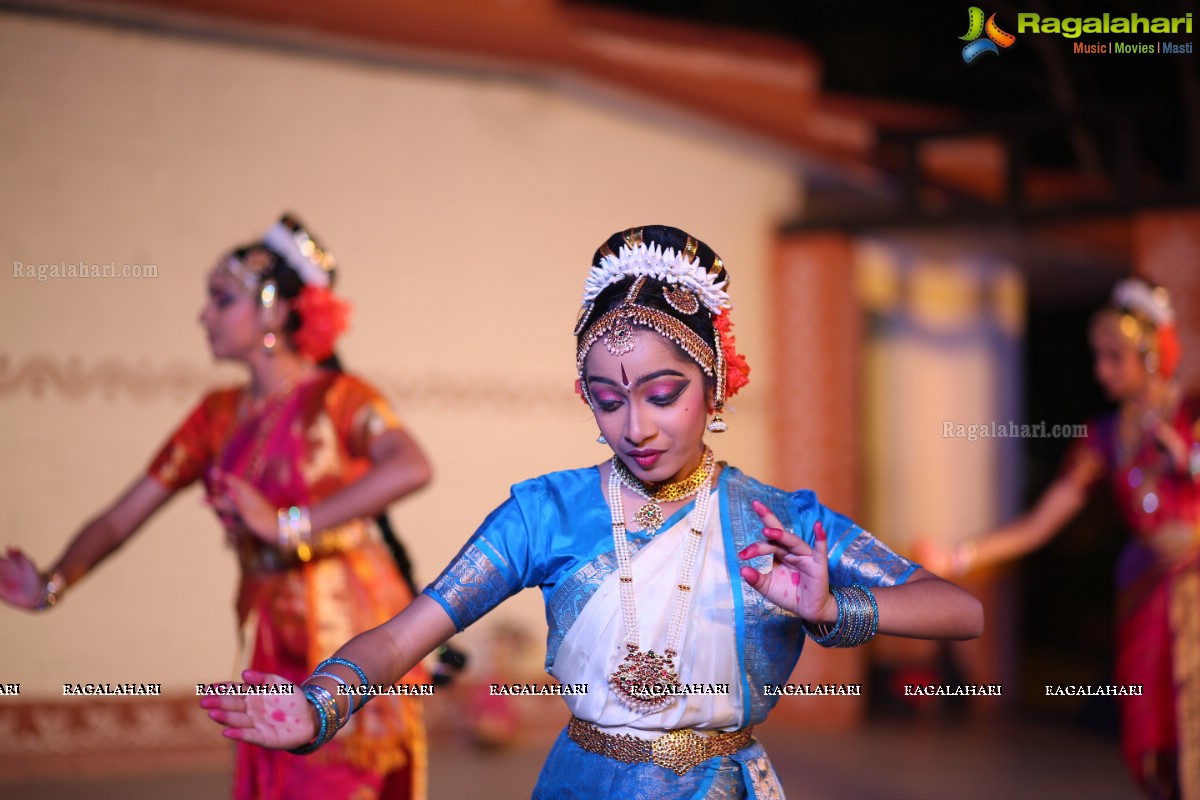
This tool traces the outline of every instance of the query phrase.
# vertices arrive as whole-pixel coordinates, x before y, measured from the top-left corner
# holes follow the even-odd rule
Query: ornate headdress
[[[279,259],[300,278],[302,286],[293,301],[292,309],[299,319],[299,326],[291,335],[292,342],[299,353],[319,363],[332,354],[337,337],[347,329],[350,307],[346,302],[334,296],[331,290],[335,275],[336,260],[331,253],[319,246],[303,225],[292,214],[285,214],[266,233],[259,245],[241,249],[222,257],[214,271],[233,277],[252,294],[257,293],[264,308],[271,308],[280,292],[274,269]],[[274,333],[269,335],[274,343]]]
[[[332,254],[320,247],[301,223],[292,214],[284,214],[276,224],[269,229],[263,238],[263,244],[283,257],[285,261],[300,277],[306,287],[331,288],[337,261]]]
[[[1150,372],[1159,372],[1165,377],[1171,377],[1178,365],[1180,349],[1175,323],[1175,316],[1167,290],[1160,286],[1155,286],[1140,278],[1131,278],[1120,281],[1114,288],[1109,307],[1117,316],[1117,324],[1121,334],[1134,343],[1142,354],[1146,368]]]
[[[591,406],[592,399],[583,378],[584,365],[588,352],[601,338],[611,354],[622,355],[633,350],[633,327],[647,327],[682,348],[716,384],[714,400],[715,416],[708,429],[717,433],[727,427],[721,416],[727,399],[748,383],[749,369],[744,358],[736,352],[729,314],[730,309],[723,261],[713,252],[711,264],[706,268],[698,255],[702,243],[679,230],[678,234],[686,240],[679,250],[654,242],[646,243],[646,228],[632,228],[621,233],[622,244],[615,253],[606,241],[601,247],[585,283],[583,303],[575,329],[577,340],[577,371],[580,391]],[[596,300],[606,288],[627,279],[633,279],[621,303],[593,321]],[[665,303],[679,315],[638,302],[649,278],[659,282]],[[712,325],[715,348],[682,319],[702,313],[705,324]]]

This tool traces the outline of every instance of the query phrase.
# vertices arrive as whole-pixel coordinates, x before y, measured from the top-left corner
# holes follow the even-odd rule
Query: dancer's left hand
[[[272,749],[294,749],[314,740],[318,730],[307,697],[293,685],[290,693],[270,694],[205,696],[199,703],[211,719],[224,727],[223,736]],[[272,684],[289,685],[287,680],[279,676],[258,671],[246,670],[241,674],[248,685]]]
[[[814,529],[815,548],[807,545],[802,538],[784,528],[776,516],[764,504],[754,501],[753,508],[764,524],[763,532],[766,540],[749,545],[738,553],[739,558],[746,559],[764,555],[773,555],[772,570],[764,575],[748,565],[741,567],[740,574],[754,588],[775,604],[813,623],[833,623],[838,619],[836,602],[830,592],[828,576],[827,536],[820,522],[816,523]]]

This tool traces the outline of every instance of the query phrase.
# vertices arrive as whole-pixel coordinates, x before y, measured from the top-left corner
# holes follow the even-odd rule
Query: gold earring
[[[728,425],[722,418],[718,411],[706,427],[708,431],[714,433],[722,433],[728,431]]]

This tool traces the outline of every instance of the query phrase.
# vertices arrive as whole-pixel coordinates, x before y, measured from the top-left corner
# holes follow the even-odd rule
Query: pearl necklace
[[[680,565],[665,646],[661,655],[652,651],[641,651],[631,564],[621,489],[622,481],[617,469],[618,459],[614,457],[608,487],[608,499],[612,521],[614,548],[618,563],[619,587],[625,633],[625,645],[628,652],[609,678],[609,684],[622,704],[633,710],[648,713],[660,712],[676,701],[680,681],[674,662],[686,623],[691,594],[692,569],[702,541],[709,514],[713,468],[709,450],[703,477],[689,521],[689,528]]]
[[[653,536],[664,523],[664,514],[660,503],[684,500],[696,494],[712,472],[714,464],[714,457],[711,449],[706,447],[701,463],[691,475],[680,481],[662,485],[652,491],[647,485],[637,478],[621,460],[614,457],[613,462],[614,471],[626,487],[649,502],[641,506],[634,516],[634,522]]]

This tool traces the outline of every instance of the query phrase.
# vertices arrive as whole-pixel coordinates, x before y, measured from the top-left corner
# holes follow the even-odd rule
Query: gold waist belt
[[[354,519],[343,524],[313,534],[308,550],[302,555],[296,551],[287,552],[263,543],[254,537],[246,536],[239,541],[238,550],[239,560],[244,572],[280,572],[293,568],[302,562],[338,554],[359,548],[376,539],[376,527],[361,519]]]
[[[752,727],[730,732],[719,731],[710,734],[698,733],[689,729],[674,730],[652,739],[643,739],[627,734],[609,734],[590,723],[572,716],[568,726],[568,736],[584,750],[626,763],[652,763],[671,770],[681,776],[697,765],[713,757],[732,755],[752,743]]]

